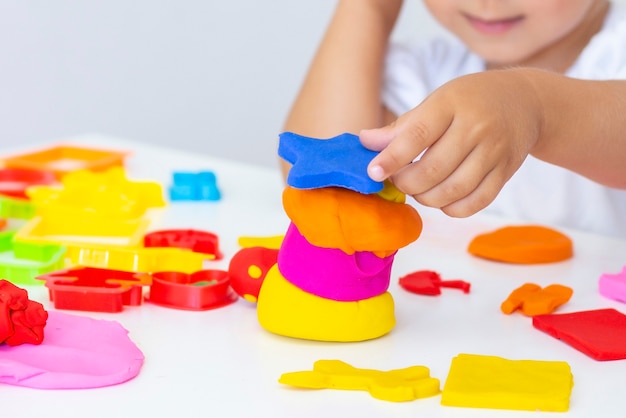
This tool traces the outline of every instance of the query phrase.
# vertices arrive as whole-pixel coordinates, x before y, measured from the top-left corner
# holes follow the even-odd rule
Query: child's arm
[[[438,89],[418,106],[384,128],[361,131],[361,141],[369,148],[382,151],[369,165],[369,175],[377,181],[391,176],[397,187],[424,205],[439,208],[451,216],[464,217],[474,214],[491,203],[507,181],[521,165],[528,154],[578,173],[606,186],[626,189],[626,80],[583,81],[540,70],[527,68],[484,72],[455,79]],[[418,162],[410,164],[424,149],[428,149]]]
[[[322,138],[331,137],[343,132],[357,133],[361,128],[381,126],[392,119],[384,120],[380,96],[383,66],[387,43],[401,8],[402,0],[340,0],[337,5],[335,12],[310,67],[307,75],[285,123],[284,129],[303,135]],[[285,161],[281,162],[284,174],[288,171],[289,166]]]

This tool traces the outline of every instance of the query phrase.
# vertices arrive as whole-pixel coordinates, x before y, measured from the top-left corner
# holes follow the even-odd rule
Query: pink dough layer
[[[306,292],[328,299],[339,301],[354,301],[366,299],[382,294],[387,290],[389,285],[392,265],[395,253],[382,259],[370,252],[364,251],[348,255],[339,249],[317,247],[308,242],[292,222],[286,233],[278,255],[278,267],[280,272],[288,281]]]
[[[42,389],[71,389],[94,388],[119,384],[135,377],[139,372],[144,360],[144,356],[137,346],[128,338],[128,331],[115,321],[99,320],[54,311],[50,311],[45,329],[44,341],[39,345],[24,344],[17,346],[0,345],[0,383]]]

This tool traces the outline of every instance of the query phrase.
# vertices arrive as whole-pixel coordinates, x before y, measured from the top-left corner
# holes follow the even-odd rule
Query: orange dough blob
[[[288,187],[283,191],[283,206],[288,216],[307,240],[315,246],[326,248],[338,248],[351,255],[356,251],[370,251],[380,257],[386,257],[417,239],[422,232],[422,220],[415,209],[407,204],[388,201],[374,194],[368,195],[341,188],[324,188],[305,190]]]
[[[569,237],[551,228],[533,225],[524,225],[520,226],[509,226],[498,229],[492,232],[476,236],[469,244],[468,252],[476,256],[497,261],[521,264],[535,264],[556,262],[568,259],[573,256],[573,244]]]

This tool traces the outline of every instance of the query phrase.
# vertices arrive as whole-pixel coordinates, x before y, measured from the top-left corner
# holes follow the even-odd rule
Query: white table
[[[569,412],[557,416],[578,417],[622,417],[626,408],[626,361],[597,362],[565,344],[533,328],[530,319],[518,313],[508,316],[501,313],[498,307],[513,289],[529,281],[545,286],[556,282],[574,288],[572,300],[560,308],[559,313],[606,307],[626,311],[626,306],[599,296],[596,281],[603,272],[619,272],[626,262],[626,241],[568,231],[575,244],[575,258],[562,263],[534,266],[507,265],[474,258],[466,252],[467,243],[477,234],[508,224],[507,220],[477,216],[461,220],[447,218],[437,212],[420,207],[425,229],[419,240],[399,252],[395,260],[390,290],[396,301],[397,326],[387,337],[360,343],[327,343],[296,340],[270,334],[259,326],[254,305],[242,299],[226,308],[200,312],[169,309],[146,303],[139,307],[125,307],[122,313],[110,314],[69,311],[65,312],[118,321],[130,331],[130,337],[145,354],[145,363],[138,377],[124,384],[99,389],[46,391],[6,385],[0,386],[0,413],[2,417],[278,417],[513,417],[552,416],[556,414],[446,407],[440,405],[440,396],[404,403],[382,402],[361,391],[302,391],[280,385],[276,380],[285,372],[311,369],[315,359],[339,359],[358,367],[385,370],[423,364],[444,384],[453,357],[461,353],[494,355],[512,359],[561,360],[570,363],[575,380]],[[279,199],[283,186],[279,171],[102,136],[90,135],[64,142],[133,151],[126,168],[131,179],[153,179],[169,186],[172,171],[214,170],[224,197],[218,202],[170,203],[151,229],[188,228],[208,230],[219,234],[225,260],[209,264],[213,268],[227,268],[229,258],[238,250],[237,239],[240,235],[267,236],[282,234],[289,223]],[[396,284],[402,274],[423,269],[437,270],[446,279],[460,278],[472,283],[470,295],[454,289],[445,289],[440,297],[420,296],[406,292]],[[28,286],[30,296],[52,310],[45,287]],[[25,149],[0,150],[2,154]]]

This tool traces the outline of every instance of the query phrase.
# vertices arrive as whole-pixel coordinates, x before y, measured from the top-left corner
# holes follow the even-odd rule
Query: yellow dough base
[[[373,339],[384,335],[391,331],[395,325],[394,304],[392,296],[389,292],[370,298],[358,301],[343,302],[326,299],[303,291],[286,280],[279,271],[275,264],[266,275],[258,297],[257,310],[258,319],[261,326],[272,333],[295,338],[322,341],[351,342]]]

